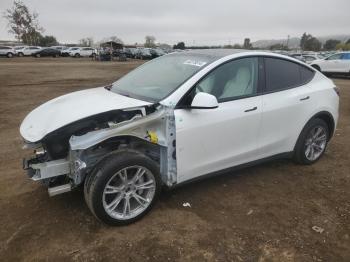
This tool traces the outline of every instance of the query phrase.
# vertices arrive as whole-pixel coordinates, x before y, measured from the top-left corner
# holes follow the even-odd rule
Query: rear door
[[[305,117],[310,115],[310,108],[309,104],[312,99],[312,90],[307,83],[313,78],[314,74],[312,70],[297,63],[287,60],[274,57],[265,57],[265,86],[262,98],[263,107],[261,131],[259,137],[259,144],[261,157],[267,157],[286,152],[292,151],[297,137],[305,121]]]

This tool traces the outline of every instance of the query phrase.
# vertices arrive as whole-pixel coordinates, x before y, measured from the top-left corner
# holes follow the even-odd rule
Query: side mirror
[[[200,92],[196,94],[191,104],[191,108],[196,109],[213,109],[218,107],[218,102],[215,96],[212,95],[207,93],[201,92]]]

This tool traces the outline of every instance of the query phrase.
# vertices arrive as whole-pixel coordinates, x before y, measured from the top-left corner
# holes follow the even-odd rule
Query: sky
[[[106,37],[116,36],[122,39],[126,44],[144,43],[146,34],[155,36],[157,42],[173,44],[183,40],[188,45],[218,45],[242,43],[244,38],[248,37],[253,41],[264,39],[283,39],[290,35],[300,37],[304,31],[316,36],[324,36],[350,33],[350,0],[251,0],[247,1],[227,0],[178,0],[174,1],[164,0],[129,0],[125,1],[111,0],[22,0],[31,10],[39,13],[39,24],[46,29],[44,34],[53,35],[62,43],[75,43],[80,39],[86,37],[93,37],[95,41],[99,41]],[[2,15],[5,10],[12,6],[13,0],[0,0],[0,40],[15,39],[8,33],[7,22]]]

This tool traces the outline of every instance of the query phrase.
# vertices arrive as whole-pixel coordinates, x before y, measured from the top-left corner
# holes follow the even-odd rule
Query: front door
[[[176,145],[177,165],[178,183],[210,173],[248,162],[258,159],[258,143],[257,139],[261,123],[262,99],[259,95],[259,83],[258,79],[259,73],[259,59],[255,57],[236,59],[226,63],[218,67],[209,73],[203,80],[199,81],[189,94],[180,101],[179,108],[175,110],[176,130]],[[194,109],[184,108],[190,104],[195,94],[199,92],[205,92],[216,96],[219,103],[219,107],[214,109]]]

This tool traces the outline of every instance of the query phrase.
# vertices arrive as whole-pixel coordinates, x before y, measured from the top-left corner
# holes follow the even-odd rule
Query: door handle
[[[257,107],[256,106],[250,109],[245,110],[244,112],[249,112],[257,110]]]
[[[307,96],[305,97],[300,99],[300,101],[308,100],[310,97],[311,96]]]

